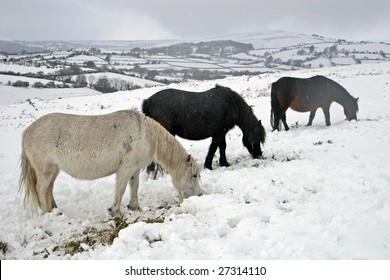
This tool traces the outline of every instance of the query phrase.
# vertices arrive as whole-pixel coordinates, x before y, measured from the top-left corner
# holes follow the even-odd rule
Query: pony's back
[[[131,154],[136,159],[141,157],[140,151],[145,143],[139,140],[141,137],[142,120],[143,116],[138,112],[131,110],[124,110],[109,114],[92,116],[76,115],[57,113],[49,114],[40,118],[30,125],[25,131],[23,141],[23,150],[29,159],[34,159],[35,165],[50,164],[57,166],[73,177],[80,179],[93,179],[100,178],[103,172],[107,176],[113,174],[122,160],[122,156]]]

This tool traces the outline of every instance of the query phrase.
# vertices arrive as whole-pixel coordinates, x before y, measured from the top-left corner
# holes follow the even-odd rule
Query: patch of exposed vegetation
[[[162,217],[158,217],[156,218],[149,218],[144,221],[146,223],[164,223],[164,218]]]
[[[279,157],[278,157],[274,154],[272,154],[271,159],[275,161],[285,162],[289,162],[295,160],[299,160],[300,158],[301,157],[297,154],[291,155],[286,155]]]
[[[9,246],[6,242],[0,241],[0,251],[4,256],[8,251],[9,253]]]
[[[119,235],[120,231],[130,225],[138,222],[142,222],[150,224],[155,223],[164,223],[167,210],[173,206],[164,205],[154,214],[147,213],[144,215],[131,219],[123,217],[124,218],[116,218],[107,222],[108,226],[99,229],[95,227],[87,227],[84,231],[63,244],[56,246],[51,250],[59,255],[73,255],[92,249],[92,250],[101,245],[106,246],[110,246]],[[46,250],[36,254],[43,254],[43,258],[47,258],[50,253]],[[152,242],[148,241],[152,243],[160,240],[152,240]]]
[[[315,146],[326,144],[333,144],[333,141],[332,140],[328,140],[326,141],[319,141],[312,144]]]
[[[65,255],[68,254],[73,255],[77,253],[80,253],[89,249],[93,249],[100,245],[107,246],[112,245],[114,239],[118,237],[120,230],[126,228],[130,223],[123,218],[115,218],[109,228],[98,229],[94,227],[89,227],[84,230],[80,236],[75,236],[73,240],[67,242],[63,245],[57,246],[53,248],[53,252],[63,251]]]

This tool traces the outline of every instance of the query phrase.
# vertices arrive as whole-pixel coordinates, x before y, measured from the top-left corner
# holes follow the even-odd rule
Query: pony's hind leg
[[[54,199],[53,194],[53,190],[54,182],[59,172],[58,166],[54,164],[46,164],[41,172],[37,172],[37,182],[36,186],[39,200],[40,202],[42,213],[51,212],[53,205]]]
[[[272,127],[273,125],[273,131],[278,130],[280,130],[279,125],[281,117],[275,110],[273,113],[274,114],[273,118],[273,122]]]
[[[47,203],[49,211],[50,212],[53,208],[57,208],[57,205],[54,198],[53,194],[54,182],[56,179],[59,172],[59,171],[58,167],[57,169],[53,175],[53,176],[50,183],[48,188],[47,195],[46,200],[47,198]]]
[[[207,154],[204,166],[206,168],[212,170],[212,161],[216,151],[219,145],[219,143],[215,136],[214,138],[213,136],[211,144],[209,148],[208,154]]]
[[[280,122],[282,122],[286,131],[290,130],[289,129],[289,128],[286,121],[286,110],[282,113],[280,109],[279,108],[272,113],[274,113],[273,122],[274,120],[273,127],[273,131],[277,130],[279,131],[281,130],[281,126]]]
[[[281,119],[286,131],[290,130],[289,129],[288,125],[287,124],[286,117],[286,113],[284,113],[281,118]]]
[[[271,93],[271,125],[273,129],[273,131],[277,130],[279,131],[280,130],[279,125],[281,117],[281,107],[278,98],[277,89],[276,85],[273,84],[272,86]]]
[[[130,201],[127,208],[133,211],[141,211],[141,208],[139,207],[138,196],[139,178],[139,176],[140,170],[136,171],[130,179]]]

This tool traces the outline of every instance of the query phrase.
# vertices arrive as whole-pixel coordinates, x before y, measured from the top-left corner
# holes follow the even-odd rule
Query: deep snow
[[[128,212],[126,208],[130,192],[125,194],[122,204],[122,212],[127,212],[126,220],[129,225],[121,230],[111,245],[101,245],[103,233],[112,232],[115,222],[109,217],[107,209],[112,203],[115,180],[114,176],[92,181],[79,181],[61,172],[55,184],[54,193],[59,209],[49,214],[33,217],[22,208],[23,196],[17,194],[19,173],[18,164],[22,131],[38,117],[51,112],[63,112],[81,114],[101,114],[132,107],[139,108],[143,100],[164,87],[158,87],[118,93],[93,95],[87,90],[79,95],[54,99],[47,95],[32,99],[33,104],[10,98],[16,94],[9,87],[0,85],[0,142],[0,220],[0,241],[7,246],[6,253],[1,255],[1,259],[263,259],[390,259],[390,137],[390,63],[381,63],[267,74],[252,77],[244,76],[216,81],[176,84],[171,87],[197,91],[207,90],[216,83],[230,87],[240,93],[253,108],[267,130],[267,138],[262,159],[251,159],[241,140],[241,132],[237,127],[229,132],[227,138],[227,157],[232,166],[224,169],[217,165],[218,157],[214,157],[214,171],[202,170],[202,186],[207,195],[186,199],[181,204],[168,174],[151,181],[145,173],[141,176],[139,199],[143,212]],[[324,75],[340,83],[354,96],[360,98],[358,121],[347,122],[340,105],[333,103],[331,107],[331,127],[325,127],[323,113],[319,110],[312,127],[305,127],[310,113],[287,112],[287,120],[291,127],[290,131],[272,132],[269,122],[270,112],[270,84],[282,76],[308,77],[317,74]],[[210,140],[194,141],[179,139],[202,167]],[[75,249],[69,249],[73,243]]]

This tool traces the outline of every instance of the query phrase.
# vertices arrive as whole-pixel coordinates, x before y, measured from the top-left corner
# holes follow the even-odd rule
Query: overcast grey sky
[[[187,39],[200,38],[248,31],[277,30],[292,31],[307,34],[318,34],[326,37],[339,38],[350,40],[370,40],[390,42],[390,0],[291,0],[169,0],[35,0],[0,0],[0,39],[29,40],[127,40],[150,39]]]

